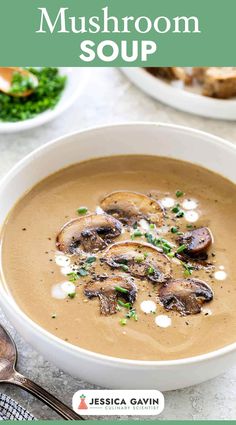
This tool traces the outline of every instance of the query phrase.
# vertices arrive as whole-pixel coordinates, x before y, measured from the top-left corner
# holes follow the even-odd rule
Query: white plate
[[[185,89],[174,87],[168,83],[152,75],[142,68],[121,68],[122,71],[132,82],[146,93],[156,99],[177,109],[194,114],[209,118],[231,120],[236,120],[236,98],[224,100],[216,99],[193,93]]]
[[[62,67],[59,74],[67,76],[66,86],[62,93],[61,97],[58,103],[53,110],[51,109],[39,114],[36,117],[22,121],[16,122],[0,122],[0,133],[11,133],[29,129],[42,125],[52,120],[57,117],[72,105],[77,99],[80,95],[86,84],[88,80],[90,72],[90,68],[66,68]]]

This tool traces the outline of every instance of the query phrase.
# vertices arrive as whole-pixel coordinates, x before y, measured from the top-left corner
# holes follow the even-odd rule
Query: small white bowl
[[[223,100],[221,99],[216,99],[204,96],[203,95],[191,92],[186,89],[176,87],[152,75],[142,68],[121,68],[121,70],[133,83],[147,94],[155,99],[175,108],[187,112],[209,118],[231,120],[236,120],[236,98]]]
[[[236,160],[236,147],[230,143],[206,133],[187,128],[162,124],[146,123],[135,123],[96,128],[70,135],[47,144],[36,150],[17,164],[0,184],[0,227],[4,223],[7,214],[21,196],[40,180],[62,168],[74,163],[98,157],[116,155],[136,154],[155,155],[179,159],[202,166],[224,176],[236,184],[235,164]],[[158,361],[144,361],[121,359],[92,352],[71,344],[51,334],[29,318],[19,307],[2,280],[0,284],[0,305],[19,333],[46,358],[68,373],[89,382],[108,388],[145,389],[156,388],[163,391],[176,389],[200,383],[216,376],[236,363],[236,343],[224,347],[216,351],[193,357],[176,360]]]
[[[58,103],[54,109],[50,109],[37,115],[33,118],[28,119],[23,121],[15,122],[4,122],[0,121],[0,133],[12,133],[30,129],[44,124],[52,120],[57,117],[69,108],[77,99],[81,95],[82,91],[85,87],[88,80],[91,69],[89,68],[68,68],[59,68],[60,75],[63,75],[67,76],[67,80],[65,88],[62,93],[60,99]]]

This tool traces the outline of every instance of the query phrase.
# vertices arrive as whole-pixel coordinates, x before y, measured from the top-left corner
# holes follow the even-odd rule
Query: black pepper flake
[[[26,231],[27,230],[24,226],[24,228],[22,228],[22,231]]]

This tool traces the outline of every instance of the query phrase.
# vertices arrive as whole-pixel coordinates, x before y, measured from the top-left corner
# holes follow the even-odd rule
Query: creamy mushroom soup
[[[96,159],[74,165],[50,176],[35,186],[19,200],[9,215],[2,230],[2,273],[8,289],[22,310],[34,321],[61,339],[88,350],[116,357],[143,360],[163,360],[183,358],[205,353],[235,342],[236,328],[236,268],[234,254],[236,244],[235,221],[236,192],[234,185],[222,177],[197,166],[171,159],[146,156],[122,156]]]

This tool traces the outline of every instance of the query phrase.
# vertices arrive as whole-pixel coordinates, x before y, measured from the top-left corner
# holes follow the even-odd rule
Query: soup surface
[[[9,215],[2,232],[2,272],[8,288],[20,307],[31,319],[56,336],[73,344],[92,351],[116,357],[143,360],[163,360],[183,358],[205,353],[235,342],[236,328],[236,265],[234,254],[236,244],[235,221],[236,194],[235,185],[221,177],[202,168],[176,160],[147,156],[120,156],[87,161],[62,170],[50,176],[35,186],[19,200]],[[149,196],[151,213],[141,215],[137,211],[139,201],[145,203],[148,199],[141,194]],[[91,233],[91,229],[86,228],[88,221],[94,219],[94,212],[98,215],[97,233]],[[196,241],[192,232],[200,228],[206,233]],[[113,203],[107,195],[115,191],[123,191]],[[109,215],[105,228],[98,220],[104,220],[104,209]],[[121,217],[119,207],[124,211],[127,206],[127,217]],[[77,219],[73,223],[61,228],[72,219]],[[128,209],[134,199],[133,210]]]

